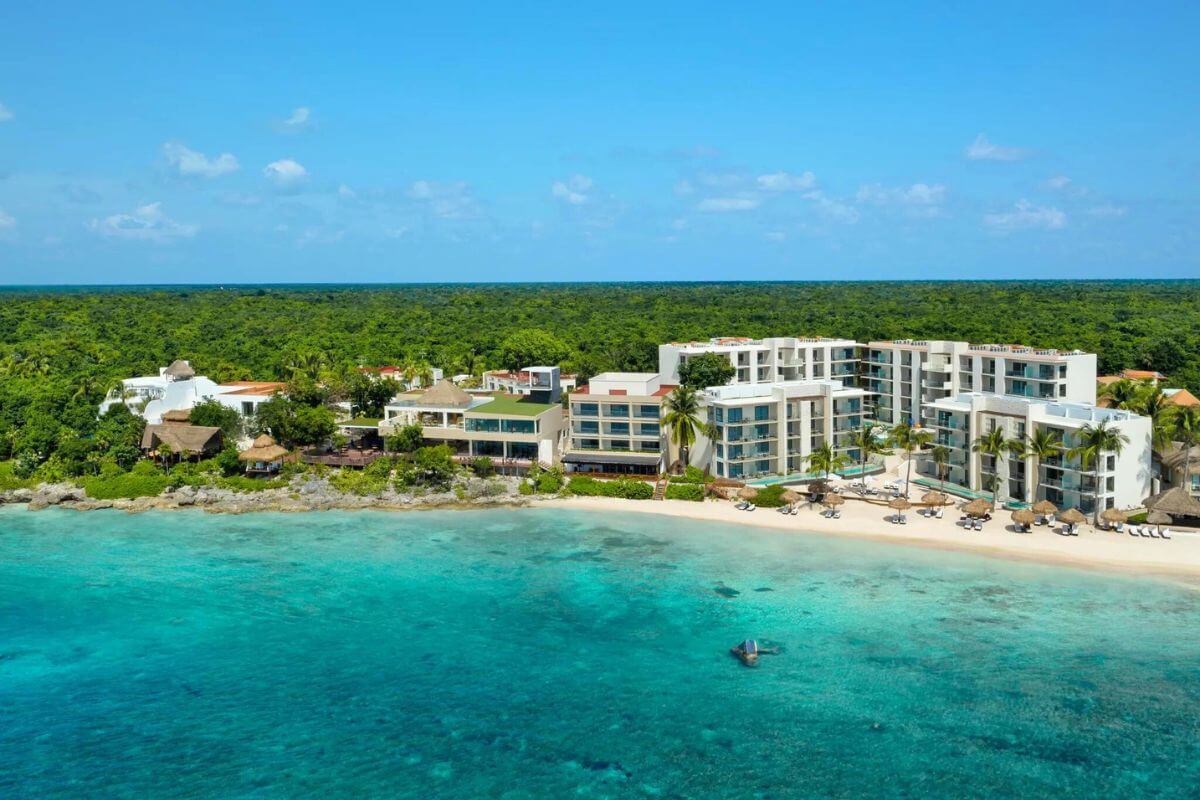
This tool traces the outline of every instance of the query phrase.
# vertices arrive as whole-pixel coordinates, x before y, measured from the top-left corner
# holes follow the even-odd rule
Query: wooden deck
[[[303,463],[312,464],[320,464],[333,467],[350,467],[361,468],[367,466],[376,460],[387,455],[383,450],[377,450],[346,449],[327,453],[303,453],[300,458]]]

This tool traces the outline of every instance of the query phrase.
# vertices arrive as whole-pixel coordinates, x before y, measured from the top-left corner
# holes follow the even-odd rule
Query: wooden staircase
[[[665,473],[659,476],[656,482],[652,499],[658,501],[664,500],[667,486],[669,482],[669,478]]]

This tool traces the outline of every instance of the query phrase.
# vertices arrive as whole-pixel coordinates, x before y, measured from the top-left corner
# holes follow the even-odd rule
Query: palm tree
[[[913,425],[909,423],[900,423],[892,428],[890,436],[891,441],[906,453],[908,461],[906,473],[905,486],[906,493],[911,483],[911,477],[912,463],[914,459],[914,453],[922,450],[932,441],[934,437],[932,432]]]
[[[1114,407],[1124,409],[1132,409],[1143,394],[1146,387],[1144,383],[1126,378],[1122,378],[1103,387],[1098,394],[1109,399]]]
[[[1128,409],[1151,419],[1151,442],[1152,474],[1161,474],[1161,463],[1160,454],[1168,449],[1172,442],[1173,425],[1171,418],[1176,407],[1160,386],[1148,387]]]
[[[289,360],[287,367],[294,377],[304,377],[316,382],[320,378],[320,374],[328,361],[324,354],[312,350],[298,352]]]
[[[1187,407],[1178,407],[1171,417],[1171,425],[1173,433],[1173,438],[1180,444],[1183,460],[1183,485],[1186,491],[1191,492],[1191,473],[1190,469],[1191,457],[1191,449],[1200,443],[1200,406],[1189,406]]]
[[[1068,451],[1068,456],[1080,458],[1081,467],[1085,470],[1093,466],[1094,516],[1094,524],[1098,527],[1100,510],[1099,505],[1100,486],[1099,475],[1100,460],[1104,454],[1109,452],[1119,455],[1130,439],[1116,428],[1109,427],[1108,421],[1102,421],[1097,425],[1085,424],[1080,430],[1078,436],[1079,444]]]
[[[944,491],[948,470],[948,466],[950,459],[951,451],[948,447],[941,445],[934,446],[930,453],[932,459],[935,465],[937,475],[939,480],[942,485],[941,487]]]
[[[681,458],[685,468],[689,462],[690,448],[695,442],[698,432],[710,437],[717,435],[714,426],[700,418],[700,392],[679,385],[663,401],[664,412],[663,423],[670,432],[672,442],[680,448]]]
[[[1003,428],[995,427],[990,432],[977,438],[972,445],[972,451],[994,459],[994,467],[990,474],[989,489],[992,494],[992,502],[994,506],[997,501],[998,475],[1001,462],[1006,454],[1019,455],[1023,444],[1020,440],[1011,440],[1005,437]]]
[[[1040,478],[1040,466],[1045,462],[1061,454],[1063,449],[1063,443],[1061,439],[1048,429],[1038,427],[1021,444],[1019,456],[1025,458],[1033,460],[1033,498],[1037,500],[1041,483]],[[1014,450],[1014,456],[1019,454]]]
[[[824,442],[804,458],[811,469],[823,474],[826,484],[832,472],[842,469],[850,463],[849,458],[844,454],[836,452],[828,442]]]
[[[867,461],[871,456],[891,453],[877,435],[876,430],[881,427],[869,422],[852,432],[849,442],[849,446],[858,450],[860,468],[859,477],[862,481]]]

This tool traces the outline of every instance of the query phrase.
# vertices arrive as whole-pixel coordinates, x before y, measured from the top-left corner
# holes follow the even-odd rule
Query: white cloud
[[[1109,204],[1097,206],[1088,209],[1086,213],[1092,216],[1106,218],[1119,217],[1124,216],[1127,212],[1127,208],[1122,206],[1116,206]]]
[[[773,192],[802,191],[810,190],[816,186],[816,176],[810,171],[806,171],[798,175],[781,171],[773,173],[761,175],[756,178],[756,184],[761,190]]]
[[[338,188],[337,193],[340,198],[348,200],[352,200],[357,198],[357,194],[355,191],[345,184],[341,184]]]
[[[298,131],[304,129],[310,124],[311,118],[311,110],[307,107],[300,106],[294,109],[289,116],[280,123],[282,128],[287,131]]]
[[[2,103],[0,103],[0,122],[5,122],[10,120],[14,118],[13,113]]]
[[[1055,230],[1064,228],[1067,223],[1067,215],[1057,208],[1037,206],[1024,199],[1020,199],[1011,211],[986,214],[983,219],[985,225],[999,231],[1009,231],[1023,229],[1036,229]]]
[[[15,218],[6,212],[4,209],[0,208],[0,239],[6,238],[14,234],[17,226],[17,222]]]
[[[464,182],[441,183],[425,180],[418,180],[411,184],[407,193],[410,198],[424,206],[435,216],[445,219],[460,219],[477,215],[477,205],[468,185]]]
[[[1070,177],[1061,174],[1052,177],[1043,182],[1042,187],[1049,189],[1059,191],[1065,190],[1072,186],[1073,183]]]
[[[551,191],[553,196],[572,205],[582,205],[587,203],[590,198],[589,192],[593,186],[593,182],[588,176],[577,174],[564,181],[558,181],[552,184]]]
[[[193,237],[198,230],[198,226],[179,223],[167,217],[161,210],[161,203],[156,202],[138,207],[130,214],[114,214],[101,220],[93,219],[89,224],[89,228],[103,236],[129,240],[165,243],[176,239]]]
[[[787,240],[787,234],[782,231],[769,231],[765,233],[765,237],[770,241],[781,242]]]
[[[742,195],[733,197],[721,197],[707,198],[698,203],[697,210],[704,212],[724,212],[753,210],[760,205],[760,199],[752,195]]]
[[[1029,154],[1027,149],[997,145],[988,140],[985,134],[980,133],[972,143],[965,148],[964,155],[971,160],[1016,161],[1026,158]]]
[[[812,202],[817,209],[823,214],[834,221],[850,224],[856,223],[859,219],[859,211],[851,206],[829,197],[819,190],[815,190],[803,194],[804,198]]]
[[[240,167],[237,158],[228,152],[212,158],[202,153],[192,150],[181,143],[168,142],[161,147],[169,164],[182,176],[188,177],[197,176],[208,178],[214,178],[237,171]]]
[[[878,183],[860,186],[856,196],[857,202],[879,205],[894,204],[912,206],[937,206],[944,202],[947,188],[942,184],[915,183],[908,187],[886,187]]]
[[[267,165],[263,170],[263,175],[281,189],[293,189],[303,184],[308,179],[308,172],[302,165],[291,159],[281,159]]]

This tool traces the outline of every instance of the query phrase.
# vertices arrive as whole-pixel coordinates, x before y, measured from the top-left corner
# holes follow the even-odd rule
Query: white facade
[[[1039,400],[978,393],[964,393],[954,398],[937,401],[931,405],[930,426],[935,434],[935,444],[947,447],[951,453],[946,481],[974,492],[984,492],[993,473],[997,476],[996,493],[998,500],[1012,499],[1027,504],[1046,498],[1061,508],[1076,507],[1089,514],[1094,506],[1094,487],[1099,480],[1101,509],[1112,507],[1124,509],[1138,507],[1151,490],[1151,420],[1124,410],[1102,408],[1089,404]],[[1005,457],[996,464],[993,458],[972,451],[974,441],[999,427],[1007,439],[1026,439],[1039,429],[1050,431],[1063,442],[1064,451],[1076,446],[1083,426],[1097,426],[1103,421],[1130,439],[1120,453],[1108,453],[1085,469],[1078,459],[1064,454],[1039,465],[1035,460]],[[931,458],[921,458],[916,469],[929,479],[940,479]]]
[[[692,357],[713,352],[727,358],[736,371],[730,384],[757,384],[809,380],[836,379],[852,382],[857,376],[860,344],[850,339],[815,337],[776,337],[760,339],[725,337],[702,342],[675,343],[659,345],[659,372],[665,382],[678,384],[680,380],[679,367]]]
[[[279,383],[243,381],[226,384],[218,384],[204,376],[172,377],[165,368],[161,368],[157,376],[143,376],[122,380],[122,389],[113,389],[100,405],[99,412],[102,415],[115,405],[124,404],[135,414],[140,415],[150,424],[159,424],[164,413],[175,410],[188,410],[203,402],[215,400],[247,417],[257,413],[258,405],[267,400],[284,385]]]
[[[857,460],[859,452],[850,445],[850,438],[863,424],[865,391],[846,386],[835,380],[817,380],[732,385],[708,388],[704,393],[710,421],[717,428],[712,445],[713,474],[722,478],[742,479],[774,475],[797,475],[808,471],[807,457],[825,441],[852,460]]]
[[[499,391],[511,394],[529,395],[534,389],[534,377],[527,368],[518,372],[496,371],[485,372],[483,376],[483,389],[493,392]],[[558,377],[559,385],[563,391],[570,391],[577,386],[576,375],[560,373]],[[454,380],[457,384],[459,376],[455,376]]]

